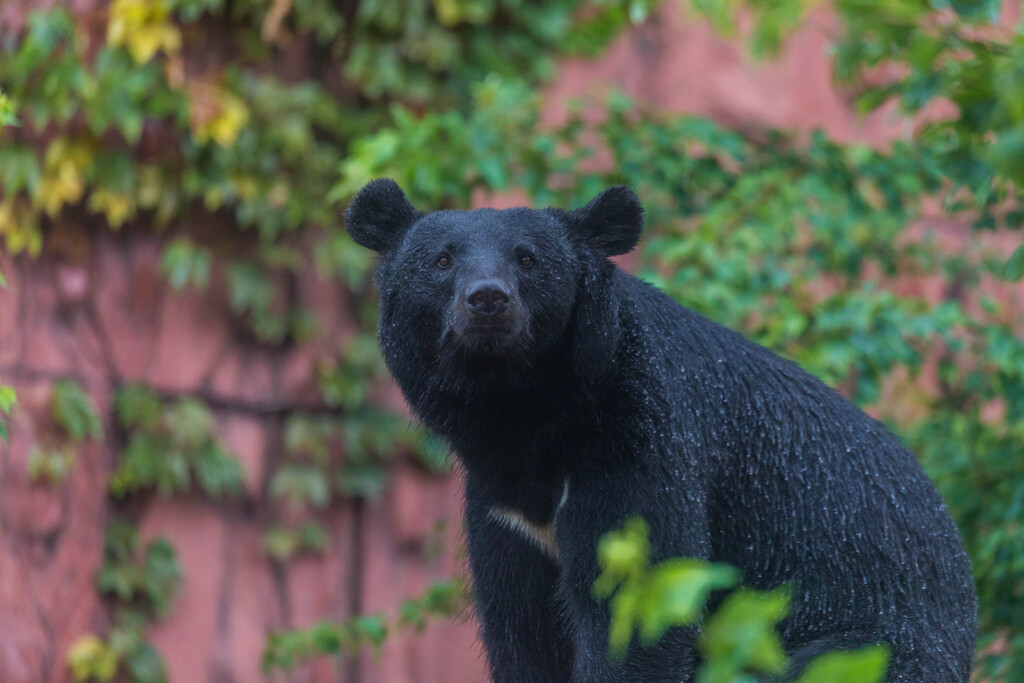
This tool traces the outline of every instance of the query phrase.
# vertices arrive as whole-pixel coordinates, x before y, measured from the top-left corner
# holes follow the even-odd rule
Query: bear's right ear
[[[347,230],[356,243],[380,253],[385,253],[396,247],[407,229],[423,214],[415,210],[398,184],[393,180],[385,178],[371,181],[356,195],[345,212]]]

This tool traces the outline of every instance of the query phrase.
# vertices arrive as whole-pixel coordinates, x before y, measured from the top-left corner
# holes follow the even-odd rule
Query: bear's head
[[[358,193],[346,211],[347,228],[354,241],[381,254],[376,279],[381,297],[380,337],[386,360],[403,389],[411,389],[402,374],[442,373],[451,381],[467,375],[478,381],[503,375],[519,376],[543,360],[563,355],[583,374],[599,373],[610,363],[617,339],[617,303],[610,291],[614,267],[607,257],[629,252],[638,241],[643,223],[643,209],[636,195],[627,187],[614,187],[601,193],[584,207],[576,210],[512,208],[424,213],[414,209],[399,186],[390,179],[373,180]]]

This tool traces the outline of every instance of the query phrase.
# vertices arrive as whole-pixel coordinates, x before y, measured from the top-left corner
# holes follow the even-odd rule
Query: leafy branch
[[[789,595],[784,586],[767,592],[742,587],[733,590],[711,615],[705,612],[710,593],[736,587],[740,578],[739,572],[732,566],[695,559],[670,559],[651,566],[648,527],[640,518],[629,518],[621,529],[607,533],[599,542],[598,555],[601,572],[593,587],[594,598],[610,599],[611,619],[609,639],[609,657],[620,660],[629,648],[635,632],[639,632],[639,647],[649,646],[661,639],[670,628],[684,627],[699,628],[698,646],[703,658],[695,679],[700,683],[741,683],[758,674],[783,675],[789,663],[775,626],[788,613]],[[850,652],[827,653],[812,660],[797,679],[797,683],[873,683],[883,680],[888,662],[888,647],[879,645]]]
[[[343,622],[323,621],[309,628],[270,634],[262,659],[263,671],[268,674],[277,669],[290,670],[297,664],[315,655],[340,655],[353,656],[365,647],[379,648],[389,634],[408,629],[421,632],[429,620],[452,617],[464,609],[469,599],[463,581],[449,580],[431,584],[422,596],[403,601],[399,607],[398,614],[389,618],[383,614],[361,615]]]

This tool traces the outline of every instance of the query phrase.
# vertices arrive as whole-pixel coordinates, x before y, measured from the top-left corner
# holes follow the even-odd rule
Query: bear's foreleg
[[[627,470],[583,472],[571,481],[568,499],[556,518],[556,537],[560,561],[559,598],[565,609],[575,658],[571,680],[582,683],[622,681],[691,681],[699,664],[696,647],[697,627],[672,628],[656,643],[646,646],[634,641],[620,661],[608,657],[608,650],[611,617],[609,603],[593,597],[592,588],[600,573],[597,551],[602,534],[621,527],[626,519],[633,517],[644,519],[649,524],[653,563],[672,557],[706,558],[709,552],[706,517],[700,487],[678,490],[655,485],[653,478],[667,478],[636,463]]]
[[[481,501],[467,506],[467,526],[475,608],[481,623],[482,638],[488,655],[492,679],[495,683],[510,682],[563,683],[570,680],[573,655],[561,608],[555,595],[559,572],[550,548],[530,536],[529,529],[516,528],[516,519]]]

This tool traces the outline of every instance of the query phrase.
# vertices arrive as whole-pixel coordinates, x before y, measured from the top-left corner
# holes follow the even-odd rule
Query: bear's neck
[[[419,416],[430,429],[446,439],[467,467],[492,467],[496,463],[510,463],[510,467],[537,471],[538,465],[532,460],[543,461],[552,449],[561,448],[554,440],[572,432],[566,425],[585,419],[587,399],[572,372],[571,360],[567,354],[554,353],[528,366],[503,366],[500,360],[484,361],[454,372],[449,368],[444,375],[423,381],[423,372],[416,377],[421,381],[406,383],[396,375],[407,399]]]
[[[446,438],[467,473],[467,481],[478,487],[486,486],[486,497],[496,509],[531,523],[543,525],[550,524],[570,472],[582,450],[574,435],[594,432],[594,426],[590,424],[594,411],[586,408],[588,401],[571,372],[571,366],[567,359],[553,364],[543,372],[538,372],[529,384],[503,385],[503,391],[481,391],[455,397],[457,409],[447,414],[450,422],[432,427]]]

